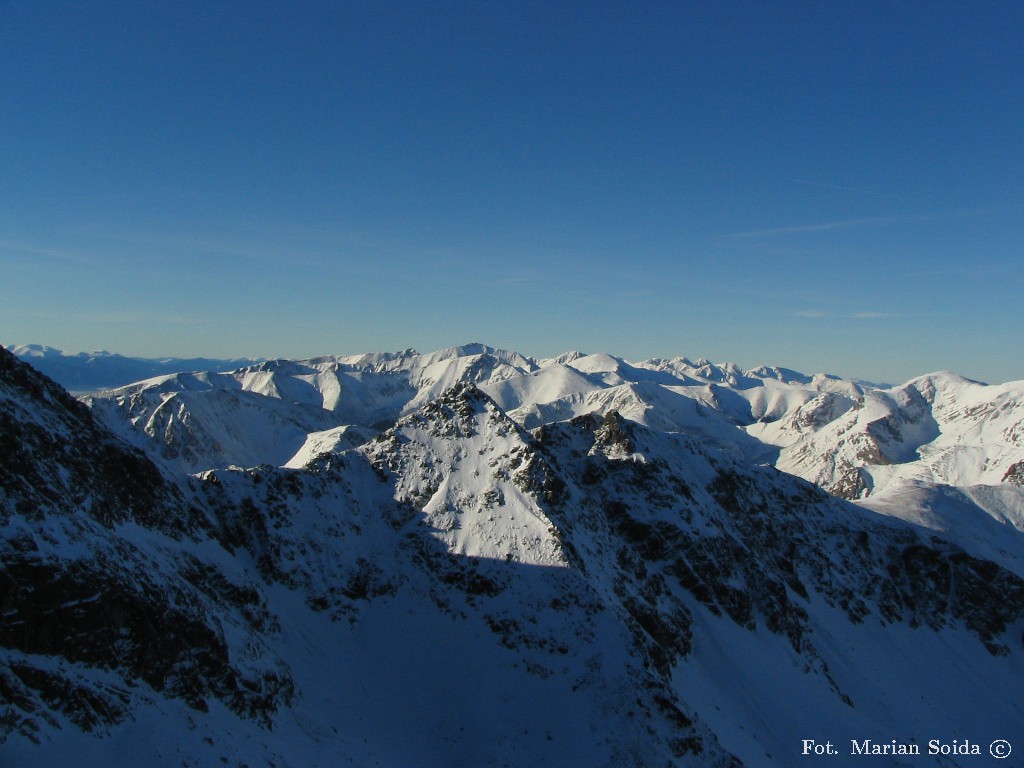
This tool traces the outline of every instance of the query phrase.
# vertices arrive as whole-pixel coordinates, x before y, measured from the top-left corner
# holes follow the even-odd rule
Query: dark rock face
[[[581,494],[575,507],[548,509],[570,542],[606,542],[607,548],[583,558],[589,568],[597,561],[617,564],[615,576],[626,612],[636,624],[654,669],[665,674],[675,658],[688,653],[691,639],[687,593],[714,615],[725,615],[747,630],[762,626],[786,639],[812,666],[821,665],[810,634],[810,593],[814,592],[846,613],[851,623],[860,623],[870,615],[882,623],[898,622],[935,629],[966,627],[996,656],[1011,652],[1007,630],[1024,615],[1024,579],[987,561],[971,557],[955,545],[902,524],[873,522],[806,482],[768,470],[737,466],[726,457],[705,456],[714,472],[699,485],[662,460],[640,461],[606,451],[611,433],[615,444],[643,452],[642,437],[653,442],[658,437],[638,426],[581,417],[569,423],[544,427],[541,446],[571,460],[562,473],[572,477]]]
[[[184,491],[167,481],[148,459],[96,425],[89,410],[5,350],[0,352],[0,517],[7,535],[0,540],[0,650],[0,687],[6,703],[0,714],[0,728],[31,735],[58,712],[85,729],[122,720],[141,684],[205,711],[207,699],[218,699],[241,716],[266,719],[292,695],[287,667],[275,659],[258,661],[259,635],[274,625],[255,586],[235,584],[215,567],[188,553],[192,535],[216,533],[208,517],[186,501]],[[225,622],[251,639],[251,650],[232,649],[225,632]],[[118,683],[96,683],[86,670],[111,671]],[[144,530],[156,543],[143,549],[132,540]],[[61,665],[44,664],[42,659],[61,659]]]
[[[133,521],[177,536],[201,524],[176,488],[167,482],[156,467],[139,451],[125,444],[96,423],[88,408],[4,349],[0,354],[0,381],[4,386],[0,396],[0,489],[6,502],[0,509],[0,521],[14,513],[39,520],[48,513],[83,512],[105,526]]]
[[[102,556],[85,561],[37,563],[9,559],[0,578],[0,601],[6,621],[0,631],[0,646],[29,655],[56,656],[74,664],[116,671],[128,681],[142,681],[154,690],[184,699],[191,707],[205,712],[208,698],[218,698],[239,715],[266,719],[291,692],[286,668],[251,675],[231,665],[229,646],[216,616],[237,611],[240,624],[266,631],[270,623],[258,596],[251,588],[235,587],[217,595],[220,606],[211,606],[209,593],[224,585],[225,579],[198,568],[169,584],[152,579],[144,568],[131,574],[132,553],[119,552],[115,563]],[[27,687],[40,678],[25,674],[26,663],[13,670]],[[116,722],[122,708],[110,705],[107,722]],[[103,712],[96,712],[96,721],[103,722]],[[97,693],[97,701],[110,700]]]
[[[1024,461],[1013,464],[1013,465],[1008,468],[1002,479],[1002,482],[1018,485],[1024,485]]]

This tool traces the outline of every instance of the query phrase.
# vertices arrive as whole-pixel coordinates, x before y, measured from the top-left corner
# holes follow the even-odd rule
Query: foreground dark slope
[[[244,579],[230,577],[201,555],[202,548],[217,526],[189,500],[187,480],[179,487],[167,481],[149,459],[96,424],[90,411],[53,383],[3,350],[0,354],[0,521],[2,525],[0,587],[0,644],[5,650],[0,662],[0,729],[6,735],[37,740],[62,723],[86,729],[123,720],[147,698],[138,691],[139,685],[204,710],[207,698],[218,700],[238,714],[267,720],[275,708],[290,695],[287,667],[265,652],[260,636],[271,622],[259,593]]]
[[[3,524],[0,639],[1,755],[14,764],[45,765],[74,749],[81,765],[102,765],[113,754],[131,754],[155,765],[374,765],[785,766],[799,759],[800,738],[1001,738],[1023,717],[1013,683],[1023,675],[1024,581],[920,529],[869,514],[769,468],[753,468],[687,438],[641,427],[617,416],[579,418],[526,433],[471,385],[450,390],[360,449],[323,455],[303,469],[217,470],[198,479],[165,478],[149,461],[96,425],[87,409],[6,353],[0,353],[0,514]],[[907,764],[956,765],[924,757]]]

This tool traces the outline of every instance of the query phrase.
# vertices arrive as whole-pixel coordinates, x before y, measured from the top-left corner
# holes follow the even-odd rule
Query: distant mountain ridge
[[[170,357],[152,358],[127,356],[103,350],[87,352],[67,352],[45,344],[3,344],[6,349],[73,392],[116,388],[158,376],[194,372],[225,372],[264,362],[267,358],[182,358]],[[810,376],[791,369],[772,366],[760,366],[745,372],[733,363],[714,364],[703,358],[693,361],[686,357],[668,359],[654,358],[639,364],[649,367],[665,366],[678,371],[690,371],[703,380],[737,383],[738,378],[755,379],[774,378],[783,382],[811,383],[814,378],[841,381],[838,377],[821,373]],[[472,343],[445,349],[425,356],[412,348],[396,352],[377,352],[347,355],[322,355],[305,359],[313,364],[342,359],[353,366],[379,370],[402,367],[402,361],[414,357],[442,358],[501,353],[505,351],[480,343]],[[577,350],[554,357],[538,358],[512,353],[526,367],[532,366],[534,370],[552,365],[567,365],[576,360],[592,356]],[[853,383],[869,388],[888,387],[854,378]]]
[[[210,370],[214,371],[231,370],[256,361],[250,359],[166,358],[150,358],[128,357],[105,351],[67,353],[55,348],[37,344],[16,345],[12,344],[5,347],[10,351],[72,392],[83,392],[118,387],[155,376],[185,371]]]
[[[860,385],[823,375],[811,377],[776,368],[744,373],[731,364],[716,366],[702,359],[694,363],[685,358],[631,364],[607,354],[587,355],[577,352],[540,360],[478,343],[422,354],[413,351],[318,357],[300,361],[278,360],[256,362],[231,371],[192,371],[163,374],[87,398],[116,431],[124,421],[139,425],[152,437],[158,430],[171,453],[178,437],[197,427],[204,433],[193,442],[200,446],[217,446],[225,442],[202,426],[205,420],[221,418],[223,411],[256,413],[260,402],[266,410],[281,411],[289,434],[275,432],[270,442],[279,446],[293,445],[304,434],[349,425],[375,429],[424,404],[458,381],[479,384],[528,428],[583,413],[606,410],[611,405],[641,421],[646,411],[665,429],[692,421],[695,407],[705,406],[731,423],[746,423],[790,406],[780,403],[780,397],[804,400],[821,390],[839,390],[856,397],[863,391]],[[201,457],[182,466],[192,471],[231,464],[286,463],[280,452],[260,457],[250,451],[236,455],[213,449],[221,457],[204,464]],[[226,430],[258,443],[265,430],[234,421]],[[203,409],[207,417],[185,418],[192,408]],[[220,398],[233,403],[219,408],[207,404]],[[799,381],[799,388],[774,386]],[[655,408],[649,399],[660,401],[664,407]]]

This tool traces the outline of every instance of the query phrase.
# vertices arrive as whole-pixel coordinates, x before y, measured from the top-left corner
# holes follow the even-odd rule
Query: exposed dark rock
[[[259,647],[258,635],[275,630],[262,598],[252,586],[236,585],[213,566],[183,553],[180,542],[193,534],[214,532],[215,525],[143,455],[97,425],[88,409],[4,350],[0,352],[0,517],[14,533],[0,542],[0,647],[25,660],[9,664],[4,681],[12,703],[28,720],[9,708],[2,718],[7,727],[23,730],[53,710],[84,728],[120,720],[127,710],[124,691],[139,683],[205,711],[208,699],[219,699],[237,714],[267,722],[275,710],[290,699],[292,686],[286,666],[273,660],[239,666],[240,652],[231,650],[222,622],[231,621]],[[31,658],[57,658],[74,668],[111,671],[124,685],[118,690],[78,679],[70,672],[37,667]],[[124,526],[140,526],[159,544],[145,552],[120,535]]]
[[[1020,461],[1015,463],[1009,467],[1002,478],[1002,482],[1009,483],[1015,485],[1024,485],[1024,461]]]

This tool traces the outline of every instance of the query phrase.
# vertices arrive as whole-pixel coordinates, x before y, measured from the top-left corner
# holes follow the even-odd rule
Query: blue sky
[[[576,348],[638,358],[684,355],[893,381],[944,368],[987,381],[1024,379],[1024,264],[1024,4],[1017,2],[532,3],[4,2],[0,0],[0,341],[150,356],[303,356],[483,342],[541,356]]]

